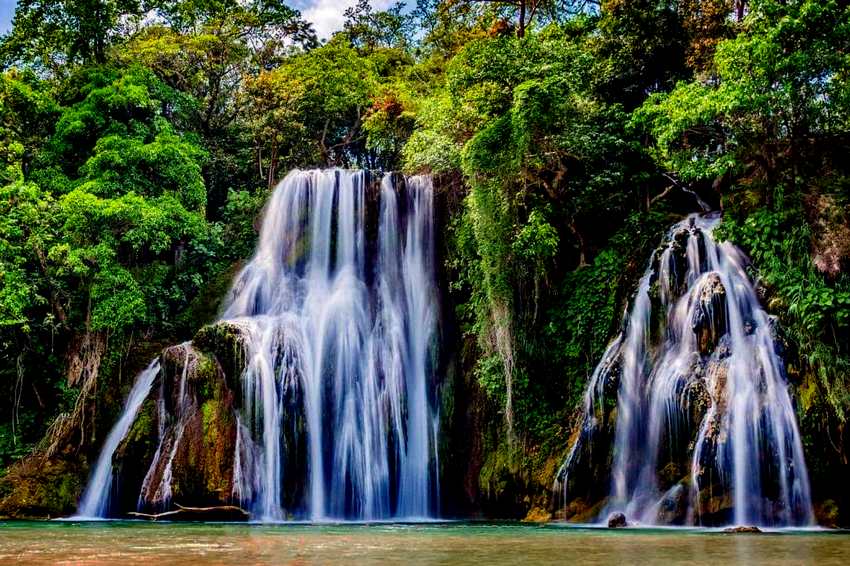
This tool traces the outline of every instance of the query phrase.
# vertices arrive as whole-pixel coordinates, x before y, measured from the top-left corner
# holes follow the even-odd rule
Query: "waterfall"
[[[171,502],[172,494],[173,464],[186,427],[186,419],[194,402],[189,394],[188,377],[193,353],[191,342],[184,342],[177,347],[182,349],[183,360],[175,405],[173,410],[174,414],[170,414],[166,408],[164,389],[164,381],[161,385],[157,407],[158,436],[159,442],[151,464],[143,480],[137,505],[137,509],[143,509],[145,502],[153,503],[156,507],[165,510]],[[166,426],[171,422],[175,423],[173,427]]]
[[[160,364],[158,358],[151,362],[147,368],[139,374],[130,392],[120,417],[108,435],[100,454],[91,474],[78,509],[78,516],[84,518],[101,518],[106,517],[113,480],[112,465],[113,456],[116,450],[129,431],[141,406],[148,396],[154,381],[160,371]]]
[[[612,452],[610,488],[605,512],[623,512],[629,519],[648,524],[661,523],[807,525],[813,520],[808,477],[800,436],[772,320],[762,308],[746,270],[746,258],[730,243],[716,243],[712,233],[719,220],[718,214],[693,215],[672,227],[663,246],[654,252],[626,317],[621,334],[610,344],[587,386],[582,424],[556,482],[565,504],[578,496],[577,472],[593,460],[591,453],[600,443]],[[616,387],[616,410],[606,409],[605,393]]]
[[[438,312],[434,263],[433,189],[429,178],[385,175],[376,194],[370,190],[364,171],[292,171],[277,187],[267,205],[255,255],[235,279],[221,318],[239,327],[245,339],[245,368],[241,377],[242,403],[238,417],[233,494],[263,520],[280,520],[300,513],[311,520],[342,519],[420,518],[433,515],[437,501],[436,402],[433,375]],[[282,486],[305,484],[300,502]],[[377,223],[366,205],[378,199]],[[305,478],[287,476],[305,473]]]

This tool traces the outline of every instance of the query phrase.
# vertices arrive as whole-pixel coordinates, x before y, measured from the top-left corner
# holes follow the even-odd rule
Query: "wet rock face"
[[[556,479],[556,500],[564,504],[563,517],[567,521],[583,523],[598,520],[607,498],[612,460],[612,444],[616,429],[618,392],[622,371],[622,350],[618,348],[612,351],[600,370],[591,405],[592,417],[586,419],[578,425],[573,442],[575,446],[569,463],[561,468]]]
[[[718,274],[710,273],[703,278],[697,291],[694,299],[698,302],[694,309],[691,324],[693,330],[697,336],[698,349],[701,354],[707,355],[713,351],[719,343],[721,338],[727,331],[726,298],[726,290]]]
[[[115,494],[110,501],[110,515],[120,515],[127,511],[134,510],[138,503],[139,491],[136,486],[141,486],[146,474],[148,465],[153,459],[159,445],[157,404],[157,400],[152,397],[146,400],[138,412],[136,419],[126,437],[118,447],[113,458],[114,485],[131,487],[121,489],[116,499]],[[158,387],[158,380],[154,386],[154,392]]]
[[[666,525],[682,525],[686,524],[688,519],[689,489],[686,479],[674,486],[666,492],[659,503],[658,510],[657,522]]]

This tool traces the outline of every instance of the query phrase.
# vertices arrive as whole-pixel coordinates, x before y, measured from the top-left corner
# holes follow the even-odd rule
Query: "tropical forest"
[[[0,5],[0,563],[87,564],[479,563],[842,564],[850,553],[850,328],[850,1],[829,0],[3,0]]]

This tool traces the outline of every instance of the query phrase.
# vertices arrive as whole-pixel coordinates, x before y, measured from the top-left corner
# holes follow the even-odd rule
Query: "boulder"
[[[728,527],[723,530],[724,533],[762,533],[761,529],[756,526],[735,526],[733,527]]]
[[[720,339],[727,331],[726,310],[726,291],[718,273],[710,273],[703,278],[694,292],[693,300],[698,301],[693,310],[691,325],[697,337],[698,349],[701,354],[708,355],[718,346]]]
[[[608,519],[607,524],[608,528],[622,528],[627,526],[627,522],[626,518],[624,514],[620,512],[615,512],[610,515]]]
[[[154,387],[154,396],[162,395],[161,409],[153,402],[147,403],[118,453],[118,460],[126,477],[125,490],[141,500],[144,511],[167,511],[172,504],[207,506],[221,506],[231,502],[236,434],[236,417],[233,392],[228,385],[226,376],[216,356],[197,348],[190,342],[165,349],[162,354],[161,387]],[[129,482],[124,459],[131,466],[140,468]],[[136,506],[134,501],[124,503],[121,510],[128,511]]]

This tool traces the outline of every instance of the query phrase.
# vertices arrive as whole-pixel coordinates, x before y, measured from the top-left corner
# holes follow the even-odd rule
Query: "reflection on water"
[[[19,562],[29,564],[173,564],[198,566],[202,564],[317,564],[349,562],[360,564],[472,564],[478,566],[519,563],[536,564],[572,563],[587,564],[769,564],[774,565],[815,563],[819,565],[846,564],[850,553],[850,534],[821,531],[801,531],[747,535],[695,530],[607,530],[512,524],[486,524],[452,523],[415,525],[286,525],[158,524],[131,522],[60,523],[0,522],[0,564]]]

